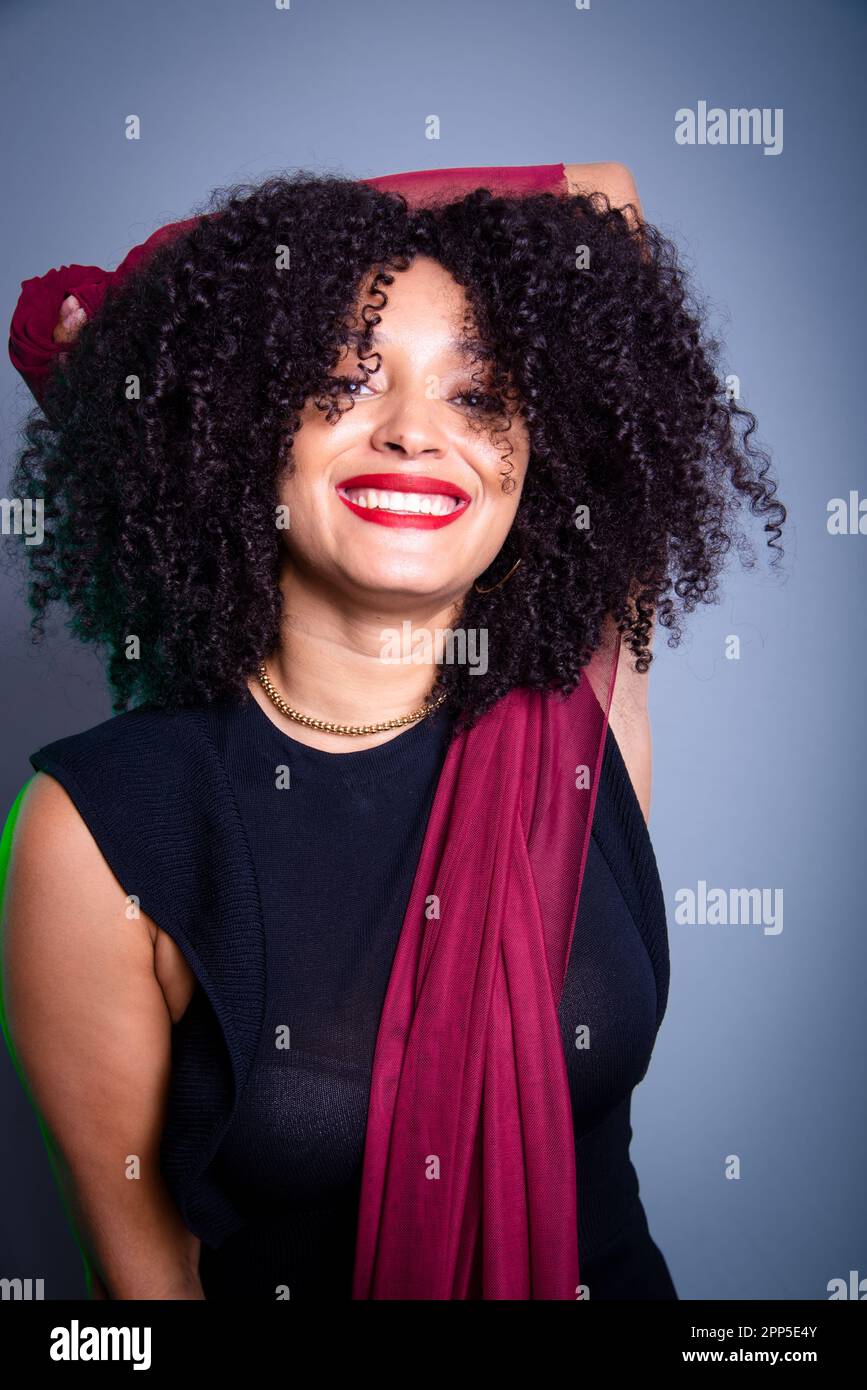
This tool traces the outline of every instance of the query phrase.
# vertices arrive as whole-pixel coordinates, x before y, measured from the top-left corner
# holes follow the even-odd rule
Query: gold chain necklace
[[[412,723],[429,716],[447,699],[448,691],[444,691],[431,705],[426,705],[411,713],[388,721],[362,726],[350,726],[319,720],[295,710],[284,701],[273,685],[267,673],[264,661],[256,668],[259,681],[268,696],[274,704],[287,718],[319,731],[352,736],[363,736],[386,731]]]

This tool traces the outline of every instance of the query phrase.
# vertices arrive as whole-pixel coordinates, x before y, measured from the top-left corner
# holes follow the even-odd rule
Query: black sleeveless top
[[[199,982],[184,1016],[172,1029],[172,1077],[160,1166],[188,1226],[203,1239],[199,1272],[207,1299],[350,1299],[367,1104],[379,1016],[452,724],[445,708],[377,748],[337,754],[310,748],[282,732],[249,696],[187,711],[136,710],[41,749],[29,761],[65,785],[121,885],[181,947]],[[575,1125],[581,1279],[592,1299],[676,1299],[666,1263],[649,1234],[629,1151],[631,1092],[645,1074],[667,1000],[669,960],[662,888],[646,824],[610,725],[560,1018]]]

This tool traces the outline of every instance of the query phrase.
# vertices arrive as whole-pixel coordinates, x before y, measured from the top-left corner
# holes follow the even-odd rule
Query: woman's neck
[[[455,625],[455,604],[412,599],[402,606],[390,595],[382,604],[347,601],[346,596],[307,586],[295,576],[286,576],[281,584],[284,614],[279,645],[266,661],[267,672],[280,697],[291,707],[318,720],[355,726],[374,724],[398,718],[422,708],[438,672],[431,643],[434,634]],[[327,751],[344,752],[377,746],[402,733],[409,725],[363,737],[334,734],[309,728],[284,716],[253,674],[247,683],[251,692],[271,720],[297,741]]]

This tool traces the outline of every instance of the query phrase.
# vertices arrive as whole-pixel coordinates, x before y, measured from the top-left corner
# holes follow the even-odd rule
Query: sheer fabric
[[[355,1299],[576,1299],[580,1280],[574,1135],[566,1068],[557,1014],[578,907],[619,651],[616,633],[601,643],[572,695],[516,689],[500,700],[472,729],[453,739],[441,774],[393,967],[378,1032],[368,1114],[353,1292]]]

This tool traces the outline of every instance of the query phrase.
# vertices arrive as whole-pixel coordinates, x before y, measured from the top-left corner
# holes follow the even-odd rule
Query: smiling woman
[[[5,985],[11,1037],[67,1176],[90,1260],[111,1298],[674,1299],[666,1263],[649,1234],[629,1153],[631,1092],[645,1074],[667,1002],[668,960],[662,887],[626,748],[647,748],[641,710],[650,654],[654,616],[678,638],[677,614],[713,597],[737,502],[746,499],[776,548],[785,514],[750,436],[754,418],[726,395],[669,241],[590,191],[508,193],[473,187],[415,207],[388,189],[307,175],[240,187],[107,295],[45,387],[44,412],[31,415],[14,485],[19,495],[44,497],[46,545],[26,548],[36,633],[51,602],[66,602],[76,634],[105,651],[116,716],[31,755],[37,774],[22,800],[6,894]],[[389,633],[484,632],[486,662],[384,660]]]

